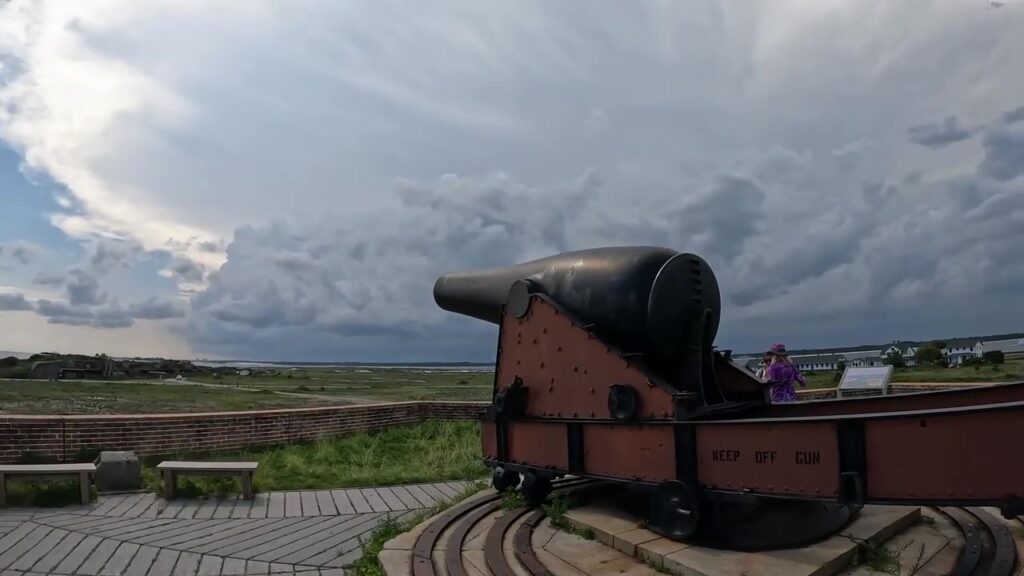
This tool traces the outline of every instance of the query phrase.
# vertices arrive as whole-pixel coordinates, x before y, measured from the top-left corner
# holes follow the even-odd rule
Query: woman
[[[789,359],[785,346],[781,344],[775,344],[768,350],[771,360],[765,372],[765,379],[770,386],[769,397],[771,403],[792,402],[797,400],[794,383],[799,383],[802,388],[806,385],[805,378]]]

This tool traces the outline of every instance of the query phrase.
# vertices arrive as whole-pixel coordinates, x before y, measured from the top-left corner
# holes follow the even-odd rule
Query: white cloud
[[[574,5],[537,1],[339,4],[229,0],[214,12],[197,0],[104,0],[95,2],[11,0],[0,19],[0,137],[23,153],[30,168],[50,176],[68,190],[51,222],[87,245],[101,294],[114,271],[141,266],[139,251],[169,253],[157,269],[193,298],[186,337],[202,351],[230,343],[236,352],[284,350],[307,334],[329,334],[320,356],[424,344],[451,351],[473,339],[437,335],[449,320],[428,299],[433,275],[453,269],[519,261],[560,250],[621,243],[655,243],[705,254],[720,273],[728,297],[726,330],[752,340],[777,329],[812,340],[863,337],[858,320],[888,309],[909,330],[1002,326],[1006,320],[986,313],[936,315],[924,300],[927,293],[955,300],[973,292],[994,303],[1022,279],[1004,253],[1020,196],[1019,118],[1024,77],[1012,74],[1024,49],[1024,12],[948,0],[921,7],[881,0],[824,4],[789,1],[763,8],[746,2],[699,2],[691,5],[592,3],[583,13]]]

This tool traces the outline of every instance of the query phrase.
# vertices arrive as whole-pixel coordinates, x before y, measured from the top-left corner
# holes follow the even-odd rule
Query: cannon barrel
[[[596,248],[563,253],[507,267],[447,274],[437,280],[434,287],[434,299],[442,309],[499,324],[512,284],[520,280],[527,282],[531,292],[544,294],[581,321],[592,324],[594,332],[625,351],[664,355],[677,354],[686,343],[694,322],[703,323],[702,337],[710,344],[717,331],[720,308],[720,294],[715,276],[705,261],[697,256],[659,247],[629,246]]]

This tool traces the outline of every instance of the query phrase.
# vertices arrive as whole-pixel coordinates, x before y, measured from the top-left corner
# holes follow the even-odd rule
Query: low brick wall
[[[59,460],[74,459],[80,449],[129,450],[141,455],[169,455],[181,452],[199,452],[283,444],[359,432],[380,430],[391,426],[418,423],[429,420],[475,420],[480,418],[489,402],[436,402],[422,401],[336,407],[205,413],[127,415],[76,415],[60,416],[0,415],[0,463],[14,463],[27,451]],[[970,384],[892,384],[889,393],[894,394],[974,386]],[[835,388],[798,390],[800,401],[836,398]]]
[[[396,403],[335,407],[233,412],[131,415],[0,416],[0,462],[11,463],[30,452],[61,460],[73,459],[80,449],[128,450],[140,455],[168,455],[180,452],[198,452],[282,444],[359,432],[380,430],[391,426],[418,423],[428,420],[477,420],[490,403],[478,402],[400,402]]]

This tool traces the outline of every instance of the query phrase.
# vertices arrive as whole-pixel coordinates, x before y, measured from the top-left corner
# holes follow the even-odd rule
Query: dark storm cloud
[[[0,311],[18,311],[31,310],[32,308],[31,304],[26,300],[22,294],[18,293],[0,293]]]
[[[185,314],[185,307],[179,302],[154,296],[144,301],[131,304],[128,309],[132,317],[138,319],[159,320],[177,318],[182,318]]]
[[[116,304],[107,305],[99,307],[84,307],[76,306],[63,302],[41,299],[37,302],[36,309],[38,314],[47,318],[48,323],[76,326],[89,326],[97,328],[124,328],[131,327],[134,322],[129,312]]]
[[[1017,123],[1002,127],[996,127],[987,131],[983,139],[985,155],[978,167],[978,174],[1002,181],[1007,181],[1016,178],[1024,173],[1024,123]]]
[[[915,143],[932,148],[941,148],[953,143],[959,142],[968,139],[973,136],[978,128],[968,128],[961,126],[955,115],[949,115],[942,122],[916,125],[907,129],[907,133],[910,140]]]
[[[1012,110],[1005,112],[1002,117],[1004,123],[1009,124],[1017,122],[1024,120],[1024,106],[1021,106]]]
[[[0,255],[8,254],[22,265],[28,265],[34,262],[36,258],[44,252],[43,248],[33,243],[22,241],[17,241],[4,244],[0,242]]]
[[[137,242],[115,239],[104,238],[96,240],[93,244],[91,256],[89,258],[90,269],[99,274],[106,274],[116,268],[130,268],[134,261],[144,253],[143,249]]]
[[[86,305],[96,305],[101,304],[107,299],[107,294],[101,290],[97,280],[91,274],[79,269],[73,269],[68,274],[68,279],[66,287],[67,292],[70,303],[75,306]]]
[[[54,287],[63,286],[67,280],[66,275],[60,274],[40,273],[32,280],[33,284]]]
[[[170,270],[183,281],[191,283],[202,283],[204,276],[204,269],[202,265],[187,258],[183,257],[176,257],[170,267]]]

